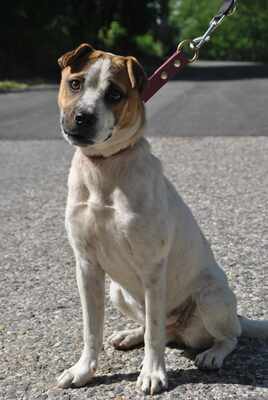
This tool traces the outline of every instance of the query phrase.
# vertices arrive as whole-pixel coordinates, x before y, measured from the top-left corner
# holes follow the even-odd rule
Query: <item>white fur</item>
[[[97,143],[101,143],[111,134],[114,127],[115,120],[112,111],[107,108],[104,101],[103,95],[108,86],[111,75],[110,66],[111,68],[111,60],[101,58],[94,63],[88,71],[84,83],[84,92],[78,104],[78,108],[81,107],[81,109],[86,110],[91,113],[95,113],[97,115],[98,119],[96,130],[96,136],[93,140]]]
[[[220,368],[226,356],[235,348],[241,329],[236,310],[236,299],[228,284],[225,274],[217,263],[208,244],[189,209],[177,193],[174,187],[163,174],[160,161],[152,155],[148,142],[144,139],[138,139],[132,148],[101,161],[95,161],[87,157],[84,149],[77,149],[70,169],[68,198],[66,212],[66,228],[76,259],[78,286],[81,298],[84,326],[84,347],[80,360],[58,378],[59,387],[80,386],[89,382],[96,370],[99,352],[102,348],[104,304],[104,288],[105,272],[111,277],[111,299],[121,312],[140,324],[141,328],[131,331],[124,331],[111,337],[111,341],[116,347],[125,349],[145,341],[145,354],[141,372],[136,385],[143,391],[153,394],[168,386],[164,359],[165,343],[171,339],[195,348],[207,348],[196,357],[196,364],[201,368]],[[88,92],[84,100],[89,105],[93,98]],[[99,63],[101,74],[105,71],[104,64]],[[135,133],[126,132],[126,141]],[[104,119],[108,118],[104,109],[102,109]],[[93,77],[88,76],[89,86]],[[107,129],[106,121],[103,128]]]

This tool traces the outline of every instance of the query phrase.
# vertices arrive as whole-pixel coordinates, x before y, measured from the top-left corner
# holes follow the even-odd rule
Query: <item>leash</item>
[[[216,16],[213,17],[209,24],[209,27],[203,35],[194,39],[186,39],[179,43],[176,50],[154,73],[149,77],[148,82],[142,94],[142,100],[146,102],[163,86],[185,66],[188,64],[194,63],[199,57],[199,51],[202,46],[210,40],[211,35],[221,23],[222,23],[226,16],[232,15],[236,10],[236,0],[225,0]],[[187,46],[193,54],[193,55],[190,59],[183,51]]]

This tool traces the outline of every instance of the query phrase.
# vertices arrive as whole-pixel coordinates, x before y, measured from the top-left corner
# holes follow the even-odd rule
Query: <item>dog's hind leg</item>
[[[127,350],[144,344],[144,335],[145,331],[144,324],[144,308],[139,304],[122,288],[115,282],[111,280],[110,289],[110,296],[111,300],[114,305],[123,315],[140,324],[141,326],[137,328],[115,332],[107,339],[116,349],[121,350]],[[167,327],[166,334],[166,343],[175,342],[180,345],[184,347],[184,343],[179,338],[174,330]]]
[[[112,334],[109,338],[109,341],[116,349],[121,350],[128,350],[144,343],[144,327],[139,327],[135,329],[125,330],[124,330],[120,332],[116,332]]]
[[[111,280],[110,289],[110,296],[111,300],[117,309],[124,315],[133,320],[141,325],[141,326],[135,329],[127,330],[116,332],[110,336],[108,340],[115,348],[122,350],[127,350],[140,345],[144,343],[144,311],[140,305],[123,289],[115,282]]]
[[[236,305],[236,300],[235,296],[225,282],[222,285],[217,282],[211,282],[204,287],[196,297],[197,306],[204,325],[209,334],[212,336],[214,343],[211,348],[197,355],[195,362],[200,369],[220,369],[225,358],[229,354],[234,350],[237,344],[237,339],[241,333],[241,327],[237,316]]]

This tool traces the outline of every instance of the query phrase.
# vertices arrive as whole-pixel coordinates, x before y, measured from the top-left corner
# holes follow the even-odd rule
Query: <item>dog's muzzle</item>
[[[96,114],[82,111],[77,111],[74,115],[72,119],[71,124],[65,116],[62,117],[61,122],[62,128],[65,136],[67,137],[68,141],[75,145],[84,146],[94,144],[94,138],[96,134],[96,129],[97,119]]]

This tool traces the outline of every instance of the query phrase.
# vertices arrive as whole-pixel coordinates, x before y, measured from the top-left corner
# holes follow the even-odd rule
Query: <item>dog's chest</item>
[[[127,286],[129,281],[137,280],[136,267],[137,261],[134,256],[133,243],[133,234],[139,218],[132,209],[131,203],[120,189],[116,188],[112,193],[106,193],[99,191],[91,191],[88,201],[83,203],[77,203],[69,212],[68,225],[68,230],[75,247],[79,247],[79,251],[94,256],[102,267],[113,279],[122,283]]]

